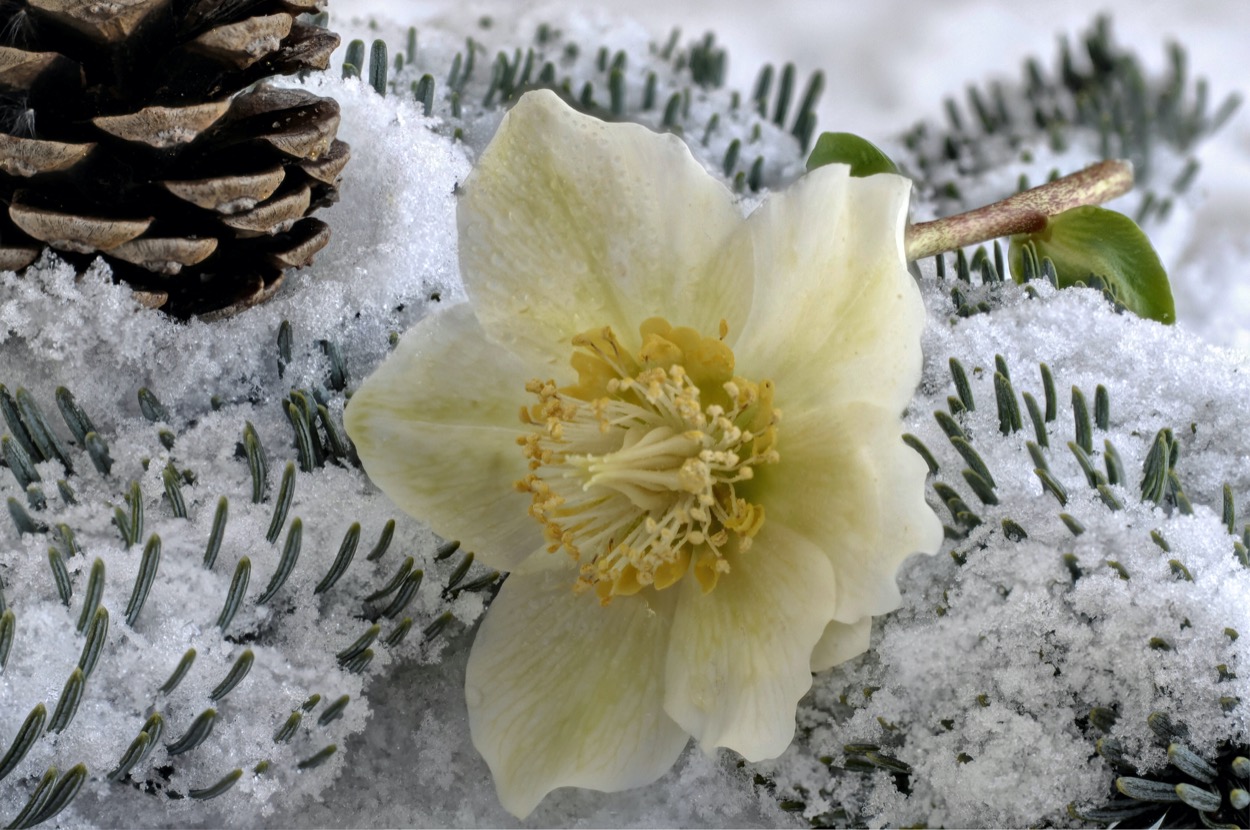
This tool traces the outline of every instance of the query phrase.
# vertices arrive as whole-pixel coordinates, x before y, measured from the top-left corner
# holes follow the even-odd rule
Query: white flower
[[[872,616],[897,608],[896,568],[909,553],[936,551],[943,533],[923,494],[926,466],[901,440],[900,416],[920,377],[924,309],[902,253],[909,181],[890,174],[855,180],[838,164],[814,171],[743,219],[730,192],[699,165],[679,139],[630,124],[609,124],[575,113],[550,92],[533,92],[516,103],[464,186],[459,207],[460,264],[470,302],[433,314],[414,327],[350,402],[346,425],[371,478],[400,506],[509,575],[480,627],[467,668],[466,695],[473,741],[490,766],[504,807],[524,817],[555,787],[578,786],[613,791],[651,782],[668,770],[692,735],[707,750],[724,745],[753,760],[780,755],[794,736],[796,704],[811,685],[811,674],[866,650]]]

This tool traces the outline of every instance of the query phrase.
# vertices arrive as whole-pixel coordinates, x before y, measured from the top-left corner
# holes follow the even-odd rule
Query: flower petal
[[[665,654],[671,621],[672,601],[663,594],[649,593],[662,604],[656,608],[641,596],[619,598],[602,607],[593,593],[573,594],[574,569],[567,567],[510,575],[489,610],[474,642],[466,673],[466,698],[473,743],[490,767],[502,805],[524,819],[550,790],[569,785],[612,792],[653,782],[672,766],[689,737],[665,714],[662,705]]]
[[[811,671],[816,674],[860,655],[868,650],[872,626],[872,617],[868,616],[853,624],[849,624],[833,621],[828,624],[811,657]]]
[[[811,686],[810,658],[830,619],[835,595],[834,575],[826,557],[806,540],[770,518],[762,527],[750,550],[732,555],[731,570],[705,595],[696,579],[683,578],[670,641],[666,673],[665,711],[706,749],[725,745],[753,761],[780,755],[794,737],[796,704]]]
[[[906,178],[887,174],[851,179],[846,165],[829,165],[808,173],[783,193],[773,195],[747,219],[755,249],[756,287],[751,316],[735,348],[743,376],[776,380],[778,405],[786,412],[807,401],[866,401],[898,414],[910,400],[921,374],[920,334],[926,317],[919,291],[907,268],[903,247],[903,233],[911,184]]]
[[[748,498],[766,503],[768,521],[779,521],[822,550],[832,564],[837,578],[837,604],[830,616],[850,625],[869,615],[884,614],[898,607],[900,598],[894,574],[909,554],[936,552],[944,538],[940,522],[924,498],[927,469],[920,457],[901,440],[901,424],[894,411],[857,403],[828,410],[787,413],[778,432],[779,464],[757,466],[755,480],[749,483]]]
[[[514,356],[488,341],[468,305],[460,304],[425,318],[405,334],[394,351],[354,394],[345,412],[345,426],[371,479],[404,511],[427,522],[443,538],[457,539],[489,566],[509,570],[542,544],[541,526],[527,515],[528,499],[512,487],[529,469],[516,440],[522,431],[518,413],[524,399],[525,371]]]
[[[458,212],[461,271],[477,314],[489,335],[523,357],[530,366],[567,366],[572,335],[609,325],[629,344],[638,337],[638,325],[657,315],[715,337],[724,318],[735,337],[746,317],[752,290],[749,239],[731,193],[696,161],[680,139],[633,124],[609,124],[575,112],[550,91],[527,92],[508,114],[462,189]]]

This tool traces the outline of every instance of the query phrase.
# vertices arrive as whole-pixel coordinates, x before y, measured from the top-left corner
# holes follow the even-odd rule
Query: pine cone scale
[[[184,266],[196,265],[208,258],[216,250],[218,243],[216,239],[164,238],[141,238],[121,244],[109,251],[112,256],[142,267],[157,274],[172,275],[178,274]]]
[[[219,27],[204,33],[191,42],[191,47],[197,51],[210,55],[241,70],[249,67],[257,61],[281,48],[281,41],[290,34],[294,21],[291,15],[282,13],[268,16],[250,18],[244,21]]]
[[[32,87],[45,74],[63,71],[75,63],[64,56],[54,52],[31,52],[8,47],[0,46],[0,87],[10,89],[20,89]]]
[[[283,131],[259,137],[264,141],[289,157],[300,159],[316,159],[328,152],[333,141],[340,119],[336,116],[331,119],[318,120],[303,127],[293,125],[288,127]]]
[[[310,217],[299,223],[288,235],[291,239],[292,244],[284,250],[276,250],[270,254],[271,260],[276,267],[281,269],[302,267],[311,263],[315,254],[321,250],[329,241],[330,233],[329,227],[320,220]]]
[[[206,210],[229,215],[249,210],[270,197],[284,180],[286,173],[281,166],[251,175],[233,175],[215,178],[186,181],[165,181],[160,184],[181,199]]]
[[[271,74],[288,74],[306,68],[323,70],[328,69],[331,55],[341,42],[338,36],[318,27],[303,24],[296,22],[284,46],[268,58],[266,67]]]
[[[350,150],[349,145],[336,139],[331,145],[330,149],[315,159],[310,159],[300,162],[299,167],[314,179],[328,185],[333,185],[337,180],[342,170],[350,159]]]
[[[17,271],[27,267],[36,260],[40,252],[38,248],[8,247],[0,247],[0,269],[6,270]]]
[[[197,312],[201,319],[211,321],[225,318],[264,302],[272,297],[281,286],[284,277],[280,272],[278,276],[273,282],[266,283],[261,277],[254,275],[248,277],[246,282],[240,284],[240,288],[236,295],[236,301],[229,306],[208,311],[201,311]]]
[[[96,148],[96,143],[76,144],[22,138],[0,133],[0,170],[9,175],[27,178],[39,175],[66,171],[84,160]]]
[[[169,0],[94,0],[87,2],[80,0],[26,0],[27,5],[44,13],[50,18],[70,27],[89,37],[108,43],[115,43],[130,37],[151,14],[168,4]]]
[[[182,107],[152,106],[131,114],[96,117],[91,122],[107,133],[126,141],[140,143],[159,149],[164,149],[193,141],[203,132],[211,127],[224,116],[231,106],[229,100]]]
[[[31,237],[47,244],[55,249],[79,253],[94,253],[100,251],[108,251],[143,234],[153,222],[153,218],[141,219],[115,219],[67,214],[34,207],[14,202],[9,209],[9,216],[18,227]]]
[[[291,159],[316,159],[328,152],[335,138],[340,119],[338,104],[332,99],[319,97],[303,90],[260,87],[236,98],[231,114],[234,130],[243,132],[250,138],[265,142]]]
[[[309,186],[303,186],[297,190],[263,204],[250,211],[223,217],[221,221],[230,227],[239,230],[245,235],[275,234],[290,230],[294,223],[304,216],[310,204],[311,192]]]

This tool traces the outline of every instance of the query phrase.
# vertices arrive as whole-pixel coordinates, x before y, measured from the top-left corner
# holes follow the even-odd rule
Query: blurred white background
[[[1175,39],[1190,48],[1191,71],[1210,77],[1215,102],[1232,89],[1250,89],[1250,3],[1239,0],[1190,0],[1184,3],[1155,0],[1117,0],[1093,4],[1080,0],[1015,3],[962,0],[919,2],[915,0],[792,0],[766,3],[743,0],[601,0],[552,4],[565,8],[599,9],[638,20],[660,38],[676,25],[691,39],[711,29],[730,50],[730,87],[748,90],[763,62],[794,61],[802,79],[819,67],[829,80],[821,104],[821,126],[871,135],[892,134],[922,117],[939,114],[943,97],[994,77],[1017,78],[1023,58],[1032,55],[1053,57],[1058,33],[1080,34],[1099,11],[1111,13],[1119,42],[1133,44],[1148,66],[1163,66],[1165,42]],[[486,0],[467,4],[438,0],[329,0],[333,14],[376,14],[405,24],[448,14],[516,12],[517,0]],[[1243,111],[1232,128],[1246,137],[1247,114]]]

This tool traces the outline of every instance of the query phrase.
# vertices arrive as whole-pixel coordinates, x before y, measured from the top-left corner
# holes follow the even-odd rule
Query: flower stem
[[[1034,188],[1018,193],[1003,200],[969,212],[908,226],[905,235],[906,258],[910,261],[919,260],[939,253],[1014,234],[1039,232],[1045,228],[1049,217],[1079,206],[1100,204],[1128,192],[1133,184],[1132,163],[1122,160],[1107,160]]]

